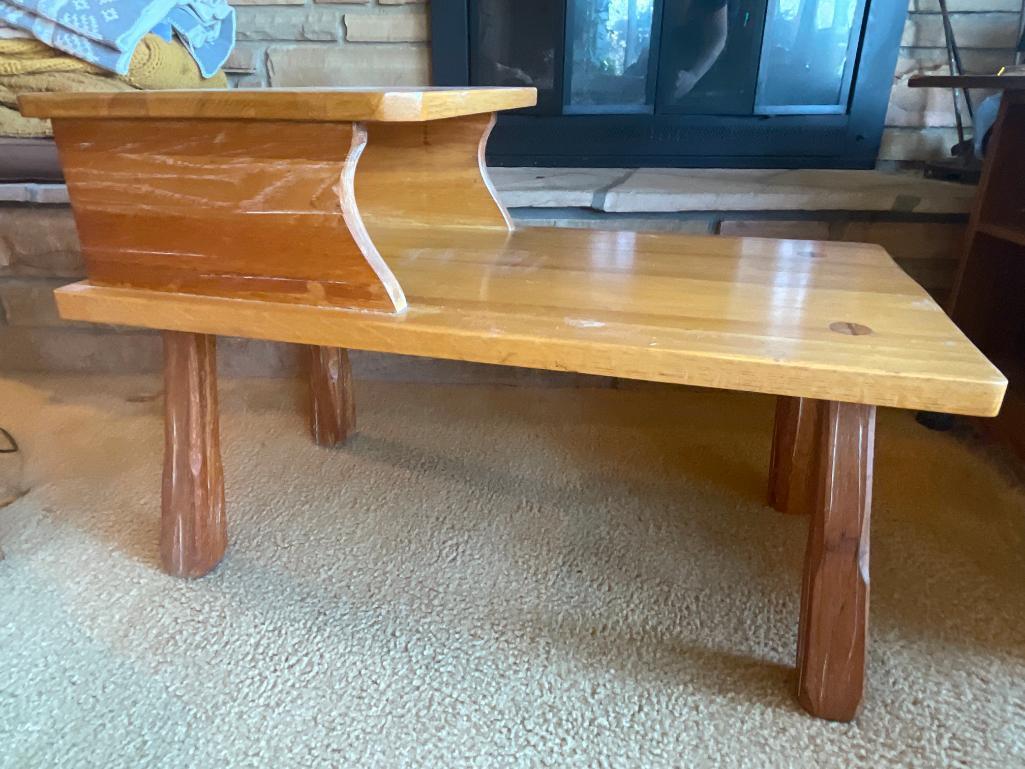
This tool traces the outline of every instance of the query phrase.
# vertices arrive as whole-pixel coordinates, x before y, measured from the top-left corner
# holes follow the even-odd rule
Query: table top
[[[77,284],[56,291],[62,315],[71,319],[560,370],[767,393],[988,416],[998,411],[1007,381],[948,319],[938,305],[877,246],[864,244],[542,228],[511,231],[412,228],[373,231],[374,241],[404,288],[410,307],[399,315],[324,307]]]
[[[908,86],[912,88],[942,87],[951,88],[993,89],[1010,91],[1025,90],[1025,75],[962,75],[958,76],[944,75],[917,75],[909,78]]]
[[[19,109],[24,116],[42,118],[158,118],[181,119],[292,120],[311,122],[358,121],[418,122],[534,106],[537,100],[536,88],[459,87],[455,88],[421,87],[416,88],[323,88],[138,91],[122,92],[74,92],[21,94],[18,100]]]

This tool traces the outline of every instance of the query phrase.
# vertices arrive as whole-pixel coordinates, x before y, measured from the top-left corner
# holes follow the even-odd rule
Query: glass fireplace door
[[[785,114],[838,113],[846,111],[865,9],[865,0],[770,0],[766,20],[755,110],[759,114]]]
[[[501,117],[488,154],[492,162],[582,165],[722,165],[785,167],[872,167],[877,152],[907,4],[896,0],[432,0],[432,60],[437,85],[534,86],[540,93],[537,107]]]
[[[865,9],[865,0],[565,0],[559,2],[532,0],[477,0],[475,84],[534,85],[541,93],[541,111],[551,114],[621,114],[644,113],[736,115],[769,114],[816,114],[845,111]]]
[[[657,48],[652,51],[652,43],[657,41],[656,28],[656,0],[622,0],[616,3],[605,0],[569,0],[566,29],[566,78],[568,85],[563,111],[568,114],[652,112],[657,74]]]

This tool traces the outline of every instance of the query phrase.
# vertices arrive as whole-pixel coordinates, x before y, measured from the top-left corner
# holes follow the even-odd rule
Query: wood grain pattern
[[[534,106],[537,100],[536,88],[481,88],[344,88],[139,91],[110,93],[36,93],[19,95],[18,106],[24,116],[54,118],[149,118],[259,120],[283,120],[311,122],[368,121],[424,121]]]
[[[97,284],[399,312],[407,307],[403,290],[377,248],[368,227],[479,227],[509,231],[512,221],[494,194],[484,163],[484,148],[495,119],[492,113],[416,123],[305,123],[267,120],[260,122],[219,119],[56,119],[55,131],[90,280]]]
[[[162,328],[625,377],[776,394],[988,416],[998,411],[1007,381],[960,332],[924,290],[901,271],[880,247],[856,244],[536,228],[507,232],[483,229],[405,229],[374,233],[379,248],[405,290],[410,306],[402,317],[313,306],[113,289],[79,283],[56,291],[61,315],[67,319]],[[874,332],[866,335],[841,334],[829,329],[835,321],[868,325]]]
[[[806,398],[778,397],[776,407],[770,463],[768,501],[778,512],[793,514],[809,514],[814,507],[818,488],[818,433],[825,402]]]
[[[366,123],[367,145],[358,163],[355,184],[356,201],[361,215],[373,239],[380,230],[398,227],[432,228],[479,227],[512,230],[510,217],[495,195],[484,161],[485,144],[495,122],[493,113],[422,123]]]
[[[811,516],[803,581],[797,660],[798,679],[797,694],[802,706],[813,716],[847,722],[856,716],[863,696],[869,600],[869,536],[876,407],[832,402],[824,405],[818,433],[819,467],[819,497]]]
[[[362,227],[352,191],[357,162],[367,139],[363,129],[353,124],[219,121],[57,120],[54,126],[89,278],[96,283],[213,295],[226,295],[392,311],[405,309],[403,291]]]
[[[176,332],[164,332],[165,381],[165,453],[163,477],[160,552],[163,568],[171,575],[182,577],[199,577],[213,569],[223,556],[227,542],[227,528],[224,501],[224,486],[219,444],[215,338],[211,336]]]
[[[347,351],[336,347],[309,346],[310,426],[312,437],[319,446],[331,447],[344,443],[355,430],[355,405],[353,392],[351,368]]]

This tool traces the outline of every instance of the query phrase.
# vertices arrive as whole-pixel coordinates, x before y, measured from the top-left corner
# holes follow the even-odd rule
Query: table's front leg
[[[163,476],[160,554],[163,567],[170,575],[185,577],[199,577],[213,569],[224,555],[227,542],[223,476],[219,443],[215,337],[209,335],[164,331],[165,393],[165,455]]]
[[[863,695],[869,596],[869,534],[876,407],[872,406],[821,401],[814,404],[818,410],[815,449],[817,455],[818,493],[811,514],[803,579],[797,659],[797,695],[803,707],[814,716],[846,722],[855,717]]]
[[[313,439],[319,445],[328,447],[343,444],[355,429],[355,407],[352,385],[351,367],[347,351],[343,348],[320,346],[308,346],[310,402],[310,428]]]

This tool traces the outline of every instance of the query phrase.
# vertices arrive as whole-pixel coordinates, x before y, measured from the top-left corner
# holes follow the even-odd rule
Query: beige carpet
[[[777,515],[762,503],[771,412],[770,398],[654,387],[622,391],[359,383],[360,435],[343,450],[311,446],[296,405],[302,391],[288,381],[222,381],[222,429],[232,545],[222,566],[195,583],[165,577],[155,562],[162,434],[155,378],[0,379],[0,420],[23,444],[26,494],[0,513],[0,767],[507,767],[1022,767],[1025,758],[1025,497],[1006,472],[964,436],[926,432],[903,412],[880,416],[873,531],[870,672],[865,707],[855,724],[830,724],[805,716],[791,695],[805,520]]]

